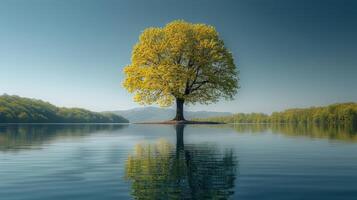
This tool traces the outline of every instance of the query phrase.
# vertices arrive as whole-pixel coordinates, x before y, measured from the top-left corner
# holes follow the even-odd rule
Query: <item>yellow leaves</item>
[[[202,103],[215,101],[221,96],[232,96],[238,87],[238,79],[234,78],[237,74],[232,56],[224,46],[223,41],[219,39],[218,34],[214,27],[203,24],[193,24],[181,20],[171,22],[162,28],[149,28],[144,30],[140,36],[138,42],[133,48],[131,64],[123,69],[126,76],[123,85],[129,92],[134,93],[134,100],[142,104],[149,104],[156,103],[162,106],[166,106],[171,105],[175,98],[182,98],[191,103],[198,102]],[[202,82],[208,82],[209,84],[202,86],[195,85],[195,81]],[[196,87],[200,89],[193,92],[191,89]],[[222,71],[226,73],[216,73]],[[223,68],[222,70],[216,68]]]

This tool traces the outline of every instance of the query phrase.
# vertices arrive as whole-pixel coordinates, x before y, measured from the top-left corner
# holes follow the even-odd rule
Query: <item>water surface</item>
[[[332,128],[308,126],[274,125],[223,125],[217,126],[189,125],[185,126],[157,125],[118,125],[91,124],[83,125],[55,124],[51,125],[0,125],[0,199],[10,200],[15,199],[115,199],[357,199],[357,131],[345,128]]]

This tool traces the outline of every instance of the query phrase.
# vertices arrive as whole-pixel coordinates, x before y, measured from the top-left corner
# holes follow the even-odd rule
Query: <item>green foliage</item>
[[[210,121],[228,123],[268,123],[269,121],[269,115],[261,113],[252,113],[248,114],[242,113],[238,113],[230,116],[212,117],[201,119],[196,119],[194,120],[203,121]]]
[[[277,123],[283,123],[306,124],[331,125],[350,125],[357,126],[357,103],[342,103],[340,104],[334,104],[324,107],[313,107],[305,109],[289,109],[282,112],[274,112],[270,117],[270,122]]]
[[[280,112],[275,112],[270,115],[259,113],[244,114],[240,113],[229,116],[215,117],[204,119],[197,119],[203,121],[214,121],[228,123],[280,123],[303,124],[333,125],[346,125],[350,126],[357,127],[357,103],[342,103],[340,104],[334,104],[324,107],[314,107],[302,109],[290,109]]]
[[[123,85],[128,91],[135,94],[134,100],[142,104],[150,104],[157,103],[163,106],[168,106],[178,99],[186,103],[201,103],[205,104],[216,102],[221,98],[232,99],[237,92],[239,85],[238,71],[234,63],[233,56],[231,52],[227,49],[223,41],[213,26],[202,24],[194,24],[180,20],[176,20],[161,28],[155,27],[151,27],[144,30],[141,34],[138,42],[133,49],[131,63],[123,69],[126,76]]]
[[[16,96],[2,95],[0,98],[0,123],[124,123],[128,122],[128,120],[118,115],[108,113],[102,114],[103,113],[92,112],[84,109],[76,108],[60,108],[53,105],[49,103],[44,101]]]

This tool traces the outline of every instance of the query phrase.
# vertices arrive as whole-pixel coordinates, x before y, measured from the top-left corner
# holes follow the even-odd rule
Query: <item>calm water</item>
[[[28,199],[155,199],[357,199],[357,133],[352,130],[313,127],[253,125],[192,126],[148,125],[0,125],[0,200]]]

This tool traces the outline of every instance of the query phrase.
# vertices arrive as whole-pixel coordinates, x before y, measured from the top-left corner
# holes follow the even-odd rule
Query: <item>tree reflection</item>
[[[338,140],[352,142],[357,142],[357,131],[355,128],[348,126],[329,126],[305,124],[277,124],[279,125],[274,124],[271,128],[274,133],[280,133],[285,135],[294,136],[306,136],[312,138],[325,138],[333,140]]]
[[[35,147],[40,147],[44,143],[55,140],[59,138],[81,137],[101,131],[111,131],[121,129],[128,125],[118,125],[96,124],[26,124],[28,125],[22,124],[24,125],[0,125],[0,151],[14,151],[32,148]]]
[[[238,124],[228,125],[236,131],[240,133],[245,133],[260,134],[265,133],[271,131],[272,133],[295,137],[302,137],[317,138],[333,140],[337,140],[349,142],[357,142],[357,129],[354,127],[341,125],[337,126],[333,126],[309,124],[297,124],[288,123],[284,124]]]
[[[135,153],[129,156],[126,163],[126,172],[125,179],[132,181],[132,195],[137,199],[226,199],[234,193],[234,183],[236,175],[237,160],[232,150],[221,152],[214,146],[210,145],[184,145],[184,125],[175,126],[176,132],[176,148],[170,143],[163,139],[154,144],[142,143],[137,145],[135,149]]]

